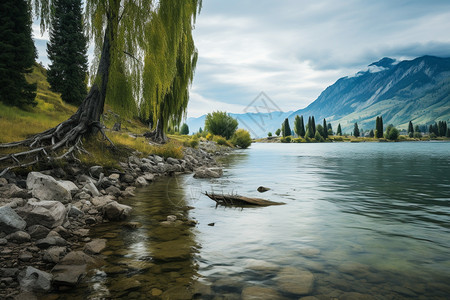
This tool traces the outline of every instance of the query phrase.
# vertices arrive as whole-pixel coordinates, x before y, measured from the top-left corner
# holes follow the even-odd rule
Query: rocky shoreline
[[[160,176],[171,176],[184,173],[194,173],[194,177],[203,178],[221,177],[222,171],[215,158],[227,154],[231,149],[219,146],[212,142],[201,142],[198,149],[184,148],[184,159],[166,158],[155,155],[141,158],[138,152],[128,157],[127,162],[119,162],[121,170],[106,171],[102,166],[85,167],[79,164],[71,164],[64,168],[55,168],[39,172],[30,172],[26,178],[9,172],[0,178],[0,299],[37,299],[37,295],[75,287],[84,276],[90,266],[102,264],[100,253],[106,246],[106,240],[100,239],[91,240],[89,236],[89,228],[100,223],[126,220],[133,208],[119,203],[125,198],[133,197],[135,189],[146,186]]]

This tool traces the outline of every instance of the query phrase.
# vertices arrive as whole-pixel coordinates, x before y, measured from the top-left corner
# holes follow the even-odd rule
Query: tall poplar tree
[[[49,31],[50,40],[47,44],[47,50],[48,56],[51,62],[47,74],[47,78],[52,90],[61,94],[62,100],[68,103],[79,105],[83,100],[87,94],[86,80],[88,64],[87,61],[87,39],[83,32],[81,0],[54,0],[54,10],[51,17],[50,32]]]
[[[0,101],[8,105],[12,105],[20,107],[24,107],[28,105],[36,105],[35,99],[36,93],[36,84],[29,84],[25,78],[25,73],[31,73],[36,56],[36,49],[32,39],[31,16],[31,10],[26,0],[2,0],[0,3]]]
[[[328,138],[328,128],[325,117],[323,120],[323,129],[324,133],[323,138],[326,139]]]
[[[291,129],[290,127],[288,118],[286,118],[283,123],[282,126],[282,135],[283,137],[290,136],[291,134]]]
[[[304,125],[303,116],[300,116],[299,118],[298,114],[295,118],[294,123],[294,129],[296,134],[300,137],[304,137],[305,135],[305,129]]]
[[[408,125],[408,133],[410,133],[414,134],[414,128],[411,120]]]
[[[353,134],[355,137],[359,137],[360,135],[360,133],[359,128],[357,123],[355,123],[354,126]]]
[[[342,136],[342,132],[340,123],[339,122],[337,129],[336,135],[338,136]]]

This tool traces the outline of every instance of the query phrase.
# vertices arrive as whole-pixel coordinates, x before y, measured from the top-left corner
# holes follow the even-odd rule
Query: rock
[[[109,203],[114,201],[114,199],[112,196],[108,195],[104,196],[101,196],[92,198],[91,201],[93,205],[99,208],[103,207],[104,206]]]
[[[66,207],[60,202],[56,201],[46,201],[36,202],[28,201],[28,204],[22,208],[18,209],[18,214],[26,221],[28,225],[42,225],[49,228],[53,228],[61,225],[65,223],[67,215]]]
[[[103,168],[102,166],[93,166],[89,168],[89,172],[92,177],[99,178],[101,173],[104,173]]]
[[[120,204],[115,201],[113,201],[104,206],[104,215],[107,219],[112,221],[117,220],[122,220],[129,216],[130,212],[131,214],[132,208],[129,206]]]
[[[87,237],[89,234],[89,229],[85,229],[82,228],[75,230],[73,233],[78,236],[83,237]]]
[[[125,174],[124,176],[123,174],[122,180],[123,182],[128,183],[129,183],[129,184],[134,182],[134,178],[133,176],[129,174]]]
[[[281,270],[276,279],[278,286],[282,291],[294,294],[300,295],[304,295],[312,293],[314,282],[314,275],[310,271],[303,269],[298,269],[291,267],[286,267]]]
[[[68,216],[74,218],[76,218],[84,216],[84,212],[79,209],[76,207],[71,205],[68,210]]]
[[[244,288],[241,295],[241,299],[244,300],[259,300],[259,299],[263,300],[265,299],[270,300],[275,299],[281,299],[280,293],[279,295],[277,291],[276,291],[272,289],[263,287],[255,286],[251,287],[248,287]]]
[[[262,193],[270,190],[270,188],[262,186],[259,186],[257,189],[258,192]]]
[[[17,268],[0,268],[0,278],[9,277],[17,277],[18,273],[19,273],[19,269]]]
[[[33,259],[33,255],[30,252],[26,251],[24,252],[22,252],[19,256],[19,260],[21,261],[28,262],[32,260]]]
[[[276,272],[279,268],[279,266],[273,263],[267,262],[262,260],[250,259],[246,259],[244,262],[246,268],[260,273],[266,273],[268,274]]]
[[[65,239],[67,239],[71,237],[72,235],[67,229],[62,226],[57,226],[59,227],[56,227],[53,231],[57,233],[60,236]]]
[[[166,162],[170,164],[175,165],[180,163],[179,160],[171,157],[167,158]]]
[[[26,221],[21,218],[13,209],[7,206],[2,206],[4,207],[0,207],[0,232],[2,231],[6,233],[12,233],[16,231],[23,230],[25,229],[26,225]]]
[[[42,239],[46,237],[49,233],[50,231],[51,230],[46,227],[41,225],[33,225],[29,227],[28,228],[27,230],[30,235],[32,239]]]
[[[87,254],[81,251],[73,251],[71,252],[70,252],[66,255],[64,257],[60,262],[61,265],[92,265],[96,264],[96,260]]]
[[[27,190],[21,188],[14,184],[10,184],[7,190],[3,192],[3,194],[5,198],[29,198],[29,194]]]
[[[0,177],[0,186],[4,186],[8,184],[8,182],[6,178]]]
[[[71,193],[71,196],[74,196],[79,190],[79,188],[71,181],[67,181],[68,180],[64,181],[58,181],[61,185]]]
[[[60,237],[56,236],[50,236],[52,237],[47,237],[43,239],[36,241],[36,246],[42,249],[45,249],[54,246],[65,246],[67,245],[67,241]]]
[[[309,247],[307,248],[300,248],[298,252],[303,256],[309,257],[313,257],[318,255],[319,253],[320,255],[320,250],[316,248]]]
[[[149,182],[150,182],[154,181],[155,177],[155,175],[154,174],[146,173],[148,174],[144,174],[142,177],[146,178],[144,179],[147,180]]]
[[[139,187],[143,187],[148,185],[148,183],[146,179],[145,180],[144,176],[141,176],[137,178],[135,182],[135,185]]]
[[[31,292],[26,291],[22,291],[13,298],[15,300],[38,300],[37,296]]]
[[[0,246],[6,245],[8,242],[5,238],[0,238]]]
[[[107,194],[115,196],[119,196],[121,192],[120,189],[114,186],[111,186],[107,188],[106,187],[105,191]]]
[[[108,178],[114,181],[115,181],[119,180],[120,176],[120,174],[114,173],[112,174],[111,174]]]
[[[142,286],[142,284],[137,280],[133,278],[122,278],[119,280],[115,281],[111,288],[111,291],[116,292],[121,292],[133,290],[138,288]]]
[[[358,293],[356,292],[347,292],[349,293],[345,293],[338,298],[341,300],[375,300],[376,298],[370,295]]]
[[[76,286],[80,281],[86,274],[86,265],[72,265],[58,264],[52,269],[53,279],[54,284],[58,286]]]
[[[167,216],[167,221],[170,222],[175,222],[177,219],[178,218],[174,215],[171,215]]]
[[[338,269],[341,273],[346,273],[356,277],[364,277],[371,272],[369,272],[370,267],[367,265],[355,262],[346,262],[339,266]]]
[[[48,292],[51,288],[52,275],[46,272],[42,271],[30,266],[28,266],[25,271],[24,277],[20,280],[20,285],[23,290],[27,291]]]
[[[12,241],[19,244],[25,243],[30,241],[31,240],[31,236],[26,232],[22,231],[17,231],[7,236],[6,238],[8,241]]]
[[[50,263],[58,263],[60,260],[64,255],[66,251],[66,248],[64,247],[50,247],[49,249],[45,250],[43,256],[43,260]]]
[[[221,169],[219,168],[214,168],[200,167],[195,170],[194,177],[197,178],[220,178],[222,175]]]
[[[157,155],[153,155],[153,160],[155,163],[159,163],[164,162],[164,159],[161,157]]]
[[[84,252],[88,254],[100,254],[106,247],[106,239],[95,239],[90,242],[86,244],[84,248]]]
[[[161,295],[163,293],[162,290],[156,288],[152,288],[151,293],[152,296],[157,297]]]
[[[59,201],[62,203],[69,203],[72,199],[71,192],[60,182],[56,181],[53,177],[37,172],[29,172],[27,179],[27,188],[32,191],[32,195],[37,198],[41,200],[50,200]]]
[[[83,189],[89,191],[93,197],[101,196],[100,195],[100,193],[94,183],[90,182],[89,182],[84,185]]]

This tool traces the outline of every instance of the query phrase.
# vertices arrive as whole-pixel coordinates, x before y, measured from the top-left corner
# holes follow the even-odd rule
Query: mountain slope
[[[376,116],[382,115],[385,124],[393,124],[401,128],[406,128],[410,120],[415,124],[425,124],[441,120],[450,120],[450,58],[441,58],[429,56],[424,56],[410,61],[404,61],[397,63],[392,59],[386,58],[370,65],[367,71],[357,73],[354,77],[345,77],[340,79],[323,91],[319,97],[307,107],[291,114],[289,118],[292,123],[295,115],[314,116],[317,123],[325,117],[335,130],[339,122],[344,132],[351,132],[354,123],[358,122],[359,127],[365,129],[374,129]]]

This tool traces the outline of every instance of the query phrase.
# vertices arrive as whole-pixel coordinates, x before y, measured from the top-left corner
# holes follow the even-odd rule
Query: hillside
[[[317,99],[307,107],[291,114],[289,118],[292,123],[295,115],[302,115],[306,117],[313,115],[318,123],[325,117],[335,130],[339,122],[344,132],[351,132],[354,123],[358,122],[360,128],[367,129],[374,129],[376,116],[382,115],[385,124],[391,124],[406,129],[410,120],[415,124],[429,124],[441,120],[450,120],[450,58],[441,58],[429,56],[425,56],[409,61],[398,62],[389,58],[385,58],[370,65],[367,71],[359,72],[353,77],[345,77],[340,79],[323,91]]]

